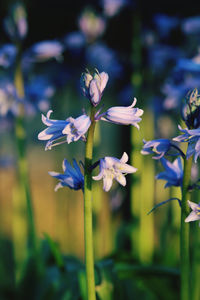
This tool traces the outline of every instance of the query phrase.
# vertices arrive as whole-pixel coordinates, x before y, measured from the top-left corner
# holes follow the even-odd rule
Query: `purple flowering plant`
[[[139,123],[144,110],[135,107],[136,99],[133,101],[132,105],[127,107],[119,106],[110,108],[106,111],[102,113],[102,107],[98,107],[102,100],[103,93],[107,85],[109,77],[105,71],[100,73],[96,69],[93,75],[87,70],[81,77],[81,88],[84,96],[89,100],[90,106],[90,112],[81,115],[75,118],[67,116],[66,120],[58,120],[50,119],[51,109],[46,116],[42,115],[42,121],[47,127],[38,134],[38,139],[47,141],[45,149],[49,150],[54,146],[66,143],[76,142],[81,139],[85,144],[85,161],[81,165],[81,169],[75,159],[73,161],[73,167],[65,158],[63,162],[63,174],[55,172],[48,172],[51,176],[59,180],[55,188],[56,192],[60,187],[68,187],[75,190],[82,190],[84,195],[84,209],[85,244],[86,274],[88,299],[95,299],[94,262],[90,260],[93,255],[92,228],[90,225],[92,221],[92,180],[103,180],[103,189],[107,192],[111,189],[114,179],[123,186],[126,186],[126,175],[137,171],[136,168],[128,164],[128,156],[125,151],[120,159],[109,156],[104,157],[95,162],[92,161],[93,155],[93,143],[95,126],[97,122],[104,121],[122,125],[132,125],[139,129]],[[92,175],[93,170],[99,166],[99,174],[95,176]]]
[[[189,172],[190,176],[188,174],[188,179],[186,191],[188,192],[195,188],[199,189],[198,181],[192,184],[191,181],[191,169],[193,161],[197,163],[198,158],[200,155],[200,121],[199,123],[200,115],[200,96],[196,88],[186,95],[186,100],[184,106],[184,112],[182,116],[185,123],[187,127],[183,129],[179,124],[178,127],[182,134],[176,137],[172,138],[172,140],[168,139],[157,139],[149,141],[143,141],[144,145],[140,153],[144,155],[153,154],[152,158],[160,161],[165,170],[157,175],[156,174],[156,179],[161,179],[166,181],[165,187],[175,186],[179,187],[183,190],[185,187],[184,177],[186,166],[190,164]],[[177,143],[187,143],[186,153],[183,152],[180,145]],[[175,155],[177,158],[172,162],[164,157],[169,157]],[[180,199],[176,199],[181,203],[182,202]],[[162,204],[167,203],[164,200]],[[155,207],[162,205],[161,203]],[[185,215],[186,218],[186,212]]]

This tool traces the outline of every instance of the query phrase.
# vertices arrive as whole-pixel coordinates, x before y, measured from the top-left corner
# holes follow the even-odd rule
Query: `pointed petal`
[[[126,152],[124,152],[120,160],[121,163],[126,163],[128,160],[128,156]]]
[[[126,179],[124,175],[120,174],[116,176],[116,180],[123,186],[127,185],[126,184]]]
[[[193,210],[185,220],[185,222],[189,222],[193,221],[200,220],[200,216],[198,216]]]
[[[198,204],[188,200],[187,202],[191,209],[194,210],[198,209],[199,207],[199,205]]]
[[[110,189],[112,185],[112,178],[110,177],[104,177],[103,180],[103,187],[104,191],[108,192]]]

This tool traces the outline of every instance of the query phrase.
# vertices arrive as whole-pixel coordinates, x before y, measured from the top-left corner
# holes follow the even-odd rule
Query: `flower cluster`
[[[48,111],[47,116],[42,115],[42,121],[47,127],[38,134],[38,139],[47,141],[45,150],[49,150],[54,146],[67,143],[75,142],[79,140],[86,141],[86,136],[92,122],[104,121],[124,125],[132,125],[139,129],[138,123],[141,121],[141,117],[143,113],[143,109],[135,108],[136,100],[135,98],[131,106],[125,107],[121,106],[113,107],[102,113],[100,109],[96,111],[93,118],[90,117],[85,113],[75,118],[71,117],[66,118],[66,120],[58,120],[50,119],[50,117],[52,110]],[[137,169],[127,164],[128,159],[128,155],[124,152],[123,156],[119,159],[107,156],[94,163],[93,166],[99,166],[100,171],[99,175],[93,177],[94,180],[98,180],[103,179],[103,188],[105,191],[109,191],[112,185],[114,179],[124,186],[126,185],[126,181],[125,174],[134,173]],[[103,93],[108,81],[108,74],[105,72],[98,73],[97,69],[93,75],[88,71],[81,76],[81,87],[84,95],[90,102],[94,110],[101,100]],[[49,172],[50,175],[56,178],[60,181],[56,187],[56,191],[59,187],[67,186],[72,189],[78,190],[79,189],[83,189],[84,183],[84,178],[76,161],[73,161],[73,168],[65,158],[63,165],[64,175],[56,172]]]
[[[153,159],[160,159],[161,163],[166,171],[160,173],[156,175],[156,179],[161,179],[166,181],[165,187],[178,186],[182,188],[183,182],[183,169],[182,158],[186,159],[186,160],[193,156],[194,158],[194,162],[197,163],[197,160],[200,155],[200,96],[196,88],[188,94],[186,98],[187,99],[183,116],[183,120],[184,120],[187,127],[183,129],[179,124],[178,127],[182,134],[178,136],[173,138],[172,141],[168,139],[162,139],[147,141],[149,142],[144,141],[144,145],[141,153],[145,155],[150,154],[154,154]],[[196,220],[200,220],[200,210],[199,205],[192,202],[188,201],[189,206],[192,208],[191,214],[186,218],[185,222],[188,222]],[[173,142],[182,142],[187,143],[187,147],[186,154],[184,154],[177,144]],[[178,155],[178,159],[177,157],[172,163],[163,156],[168,155]],[[176,153],[171,153],[171,149],[176,150]],[[196,188],[197,184],[196,183],[191,186]]]

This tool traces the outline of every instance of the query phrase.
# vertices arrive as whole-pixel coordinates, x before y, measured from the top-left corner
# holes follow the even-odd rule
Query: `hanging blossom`
[[[93,106],[97,106],[101,100],[103,92],[107,84],[109,78],[107,73],[105,72],[98,73],[97,69],[93,76],[88,72],[87,73],[83,73],[81,77],[81,86],[84,96],[88,98]]]
[[[82,173],[81,172],[80,168],[75,159],[73,159],[73,166],[71,166],[69,162],[65,159],[64,160],[62,165],[64,173],[65,174],[61,174],[53,171],[49,172],[49,175],[56,178],[60,180],[60,182],[56,185],[55,190],[56,191],[60,188],[66,186],[72,189],[76,190],[83,189],[84,185],[84,177]]]
[[[121,158],[122,159],[118,159],[113,157],[105,157],[101,159],[100,158],[99,167],[100,173],[96,176],[91,177],[95,180],[99,180],[103,179],[103,188],[106,192],[109,191],[112,185],[113,179],[117,180],[121,185],[125,186],[126,184],[126,180],[125,175],[128,173],[133,173],[137,171],[137,168],[136,168],[125,163],[128,161],[128,156],[126,152],[124,152]]]
[[[175,159],[173,163],[172,163],[164,158],[160,158],[162,159],[160,160],[162,164],[165,169],[165,171],[160,173],[157,176],[156,174],[156,179],[160,179],[168,181],[167,182],[165,185],[165,187],[176,186],[182,186],[183,174],[183,169],[182,162],[180,157],[176,158],[178,159]]]
[[[141,149],[141,154],[145,155],[152,154],[156,154],[156,156],[151,157],[154,159],[159,159],[163,157],[169,150],[171,146],[171,141],[168,139],[157,139],[155,140],[147,141],[143,140],[144,145],[142,151]]]
[[[183,132],[183,134],[173,138],[174,141],[183,142],[188,142],[188,146],[186,156],[187,159],[193,155],[194,155],[194,161],[197,162],[197,159],[200,155],[200,128],[194,129],[187,129],[189,128],[181,129],[183,128],[179,125],[178,127],[181,132]]]
[[[197,204],[188,200],[188,204],[192,210],[191,212],[185,220],[185,222],[197,221],[198,220],[200,221],[200,204]],[[199,227],[200,225],[200,224],[199,222]]]
[[[184,158],[185,156],[181,149],[176,145],[173,143],[168,139],[157,139],[148,141],[143,140],[144,145],[142,151],[141,149],[141,154],[146,155],[151,154],[153,154],[156,155],[151,158],[155,159],[160,159],[165,155],[180,155]],[[172,153],[170,150],[171,150],[174,149],[178,151]]]
[[[134,107],[137,101],[137,100],[135,97],[133,102],[130,106],[126,107],[122,106],[117,106],[109,108],[102,116],[101,118],[102,120],[117,124],[124,125],[132,125],[139,129],[139,125],[136,123],[139,123],[142,119],[140,118],[144,111],[142,109],[136,108]]]
[[[91,122],[90,118],[86,115],[82,115],[75,119],[71,117],[65,120],[56,120],[50,119],[50,116],[53,110],[49,110],[46,118],[43,114],[42,117],[42,121],[45,125],[49,126],[48,127],[38,134],[38,139],[41,140],[48,140],[47,144],[46,145],[45,150],[49,150],[54,146],[67,142],[68,144],[72,142],[72,141],[76,141],[80,139],[85,140],[85,134],[90,126]],[[55,142],[65,137],[67,138],[63,141],[57,142]]]

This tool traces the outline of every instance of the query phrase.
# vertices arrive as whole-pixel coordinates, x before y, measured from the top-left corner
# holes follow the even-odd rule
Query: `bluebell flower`
[[[65,120],[54,120],[50,119],[50,115],[52,112],[52,110],[49,110],[46,118],[43,114],[42,117],[42,122],[49,127],[39,133],[38,138],[40,140],[48,140],[48,141],[46,145],[45,150],[49,150],[54,146],[67,142],[67,143],[71,143],[72,141],[76,141],[80,139],[85,140],[85,134],[90,126],[91,122],[90,118],[86,115],[82,115],[79,117],[75,119],[71,117],[70,117]],[[59,140],[63,138],[65,137],[65,140],[61,140],[60,142],[56,142]]]
[[[99,73],[97,70],[93,76],[88,72],[87,73],[83,73],[81,79],[81,87],[85,96],[89,99],[93,106],[97,106],[101,100],[102,95],[105,88],[107,84],[108,80],[108,74],[104,72]]]
[[[26,13],[24,6],[20,3],[16,3],[18,4],[13,5],[10,10],[9,15],[5,18],[4,22],[4,26],[5,30],[9,36],[9,37],[15,41],[23,40],[26,36],[27,35],[28,27]]]
[[[128,173],[133,173],[137,171],[138,170],[134,167],[127,164],[126,163],[128,160],[128,156],[126,152],[124,152],[121,158],[122,159],[118,159],[113,157],[105,157],[101,159],[100,158],[100,163],[99,167],[100,173],[96,176],[91,177],[95,180],[99,180],[103,179],[103,188],[106,192],[109,191],[112,185],[113,179],[117,180],[121,185],[125,186],[126,184],[126,180],[125,175]]]
[[[157,176],[156,174],[156,179],[160,179],[168,181],[167,182],[165,185],[165,187],[176,186],[182,186],[183,174],[183,168],[181,158],[179,157],[176,159],[175,159],[173,163],[172,163],[164,158],[163,156],[160,161],[165,169],[165,171],[160,173]]]
[[[185,222],[197,221],[198,219],[200,222],[200,204],[198,204],[188,200],[188,202],[187,200],[188,204],[192,210],[192,211],[185,220]],[[199,224],[200,226],[200,223]]]
[[[64,50],[64,47],[59,41],[55,40],[48,40],[46,41],[42,41],[35,44],[29,49],[26,52],[23,57],[23,63],[39,62],[43,62],[54,58],[58,60],[62,59],[62,54]]]
[[[142,109],[136,108],[134,107],[137,101],[135,97],[134,100],[132,104],[131,105],[126,107],[122,106],[118,106],[109,108],[105,113],[102,118],[102,120],[117,124],[124,125],[132,125],[139,129],[139,125],[136,123],[139,123],[142,119],[140,118],[144,111]]]
[[[90,117],[84,114],[80,116],[74,119],[75,118],[70,117],[66,120],[69,122],[65,127],[62,132],[63,134],[67,135],[67,143],[72,143],[70,142],[76,141],[80,139],[85,140],[85,134],[88,130],[91,124],[91,122]]]
[[[170,140],[168,139],[157,139],[155,140],[147,141],[143,140],[144,144],[142,151],[141,149],[141,154],[145,155],[150,154],[155,154],[157,155],[152,157],[152,158],[157,159],[159,159],[163,157],[169,150],[171,146],[172,145]]]
[[[81,172],[80,168],[75,159],[73,159],[73,166],[71,166],[69,162],[65,159],[64,160],[62,165],[64,173],[65,174],[61,174],[53,171],[49,172],[49,176],[50,175],[58,179],[59,179],[60,182],[56,185],[55,190],[56,191],[60,188],[64,187],[65,186],[75,190],[83,189],[84,185],[84,177],[82,173]]]
[[[197,159],[200,155],[200,128],[195,129],[191,129],[191,130],[187,128],[183,129],[180,125],[178,127],[181,132],[183,132],[183,134],[173,138],[174,141],[181,142],[187,142],[188,144],[187,152],[186,155],[187,159],[193,155],[194,155],[194,161],[197,162]]]
[[[7,68],[13,65],[15,61],[16,57],[17,51],[15,46],[11,44],[4,44],[0,49],[0,66]]]
[[[62,132],[66,125],[67,125],[70,123],[66,120],[56,120],[50,119],[50,116],[52,112],[52,110],[49,110],[46,117],[42,114],[42,121],[44,124],[48,126],[48,128],[47,128],[38,134],[38,139],[41,140],[48,140],[47,144],[46,145],[45,150],[50,150],[52,147],[53,146],[63,143],[64,142],[60,142],[53,144],[56,141],[64,137],[65,136]]]

